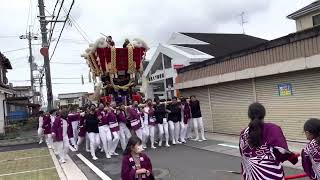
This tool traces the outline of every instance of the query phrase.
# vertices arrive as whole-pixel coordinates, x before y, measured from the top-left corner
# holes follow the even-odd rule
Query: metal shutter
[[[305,136],[303,132],[303,125],[306,120],[312,117],[320,118],[320,73],[319,69],[308,70],[289,73],[259,78],[256,79],[257,100],[265,106],[267,112],[266,121],[273,122],[281,126],[287,138],[291,140],[305,140]],[[279,96],[278,91],[278,84],[282,83],[291,83],[293,96]]]
[[[195,95],[200,102],[201,111],[203,119],[205,131],[213,132],[213,124],[210,107],[210,100],[209,96],[208,87],[207,86],[203,86],[203,87],[192,88],[188,89],[182,89],[181,91],[181,95],[184,97],[190,97],[191,95]]]
[[[249,104],[250,104],[254,101],[252,80],[250,79],[248,80],[243,80],[225,83],[214,85],[210,87],[211,105],[212,105],[213,127],[214,132],[232,134],[240,134],[241,130],[247,126],[249,122],[247,114]]]

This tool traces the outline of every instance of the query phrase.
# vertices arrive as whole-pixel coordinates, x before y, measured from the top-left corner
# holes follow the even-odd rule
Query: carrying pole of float
[[[53,106],[53,100],[52,89],[51,76],[50,67],[49,56],[48,49],[49,51],[49,46],[47,36],[47,29],[46,27],[47,23],[45,14],[45,10],[44,1],[42,0],[38,0],[39,12],[40,21],[40,25],[42,40],[42,49],[46,52],[41,54],[44,56],[44,67],[46,79],[47,98],[48,104],[47,109],[48,111],[52,110]]]

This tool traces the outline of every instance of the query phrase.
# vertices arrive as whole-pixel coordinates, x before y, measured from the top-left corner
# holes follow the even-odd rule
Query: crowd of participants
[[[66,155],[70,147],[77,150],[83,145],[87,152],[90,152],[93,160],[97,160],[96,151],[99,150],[105,153],[106,158],[119,155],[116,150],[118,146],[125,152],[129,140],[131,136],[136,136],[141,139],[143,149],[149,148],[154,149],[161,146],[169,147],[173,145],[185,143],[189,139],[196,141],[201,141],[206,140],[200,107],[200,103],[194,95],[189,98],[175,98],[165,101],[155,97],[154,101],[149,99],[139,105],[138,101],[134,101],[128,105],[124,105],[122,102],[118,103],[113,101],[105,104],[101,103],[97,106],[92,104],[82,108],[74,109],[76,108],[55,110],[46,113],[42,112],[39,118],[39,124],[38,133],[41,143],[45,140],[49,148],[52,148],[59,157],[62,164],[66,162]],[[191,134],[195,135],[194,139]]]

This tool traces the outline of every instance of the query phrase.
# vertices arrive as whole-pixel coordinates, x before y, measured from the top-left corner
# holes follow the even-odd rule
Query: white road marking
[[[51,167],[49,168],[38,169],[34,170],[26,171],[11,173],[4,174],[0,174],[0,177],[5,176],[13,175],[27,173],[41,171],[53,169],[55,169],[55,167]]]
[[[235,145],[227,144],[222,144],[224,143],[220,144],[217,144],[221,146],[228,147],[238,149],[239,149],[239,147]]]
[[[75,153],[76,149],[70,145],[69,148],[73,153],[74,151]]]
[[[104,173],[97,167],[93,164],[81,154],[77,154],[78,157],[92,170],[103,180],[113,180],[109,177]]]
[[[0,163],[4,162],[13,161],[22,160],[35,158],[39,158],[43,157],[50,156],[49,153],[48,155],[34,156],[21,158],[17,158],[11,159],[1,160]]]

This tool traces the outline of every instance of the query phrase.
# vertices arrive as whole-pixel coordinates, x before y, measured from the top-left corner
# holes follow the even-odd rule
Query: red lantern
[[[48,56],[48,48],[46,47],[44,47],[40,49],[40,53],[44,56]]]

